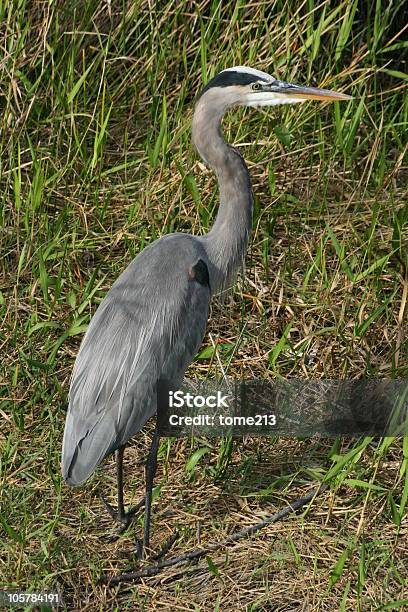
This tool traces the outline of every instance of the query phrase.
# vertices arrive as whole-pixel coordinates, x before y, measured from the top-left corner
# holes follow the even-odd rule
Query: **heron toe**
[[[158,561],[162,559],[169,551],[179,536],[177,528],[172,535],[164,542],[161,548],[158,553],[149,556],[147,553],[149,549],[142,540],[143,539],[137,538],[135,539],[136,547],[136,556],[138,560],[146,559],[152,561]]]
[[[144,498],[137,504],[133,507],[125,511],[119,509],[115,509],[106,499],[103,494],[99,494],[106,510],[113,519],[124,526],[123,530],[127,528],[131,523],[134,519],[136,513],[144,506],[145,502]]]
[[[153,556],[153,560],[158,561],[163,558],[172,547],[175,542],[178,538],[179,537],[179,533],[177,529],[175,529],[174,533],[165,541],[162,547],[159,552],[155,555]]]

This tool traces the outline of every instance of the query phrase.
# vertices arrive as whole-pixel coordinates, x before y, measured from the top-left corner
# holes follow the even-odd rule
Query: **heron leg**
[[[153,435],[151,446],[147,460],[145,469],[146,477],[146,488],[145,509],[143,545],[138,541],[138,554],[139,558],[143,558],[143,552],[150,547],[150,533],[151,511],[152,495],[153,483],[157,467],[157,455],[160,437],[158,434],[156,429]]]
[[[107,501],[102,494],[101,497],[105,507],[109,514],[117,521],[124,525],[124,530],[129,526],[135,514],[144,504],[146,500],[143,499],[137,504],[126,512],[124,506],[123,483],[123,459],[125,446],[121,446],[116,453],[117,486],[118,507],[116,509]]]
[[[117,481],[117,488],[118,506],[117,510],[118,520],[123,521],[125,514],[124,504],[123,485],[123,466],[124,446],[121,446],[116,453],[116,459]]]

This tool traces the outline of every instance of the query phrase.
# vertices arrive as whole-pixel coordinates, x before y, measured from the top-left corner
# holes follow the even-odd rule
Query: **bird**
[[[221,71],[206,84],[197,97],[192,122],[192,140],[202,160],[216,175],[219,192],[219,205],[215,220],[209,232],[203,236],[177,232],[164,235],[147,246],[140,252],[114,282],[94,314],[81,343],[71,376],[61,461],[62,477],[68,485],[78,486],[84,483],[108,455],[116,452],[117,484],[117,510],[102,497],[105,506],[114,519],[127,526],[138,509],[145,505],[143,543],[139,542],[142,553],[149,549],[152,490],[156,470],[159,435],[156,427],[146,464],[146,494],[136,507],[125,512],[123,490],[123,458],[126,445],[158,410],[158,386],[160,380],[168,381],[169,388],[177,389],[181,386],[186,369],[194,358],[204,338],[212,295],[228,287],[244,260],[252,224],[253,196],[250,175],[242,154],[223,139],[222,118],[233,107],[270,107],[313,100],[332,102],[351,99],[349,95],[331,90],[302,86],[279,80],[258,69],[242,66],[235,66]]]

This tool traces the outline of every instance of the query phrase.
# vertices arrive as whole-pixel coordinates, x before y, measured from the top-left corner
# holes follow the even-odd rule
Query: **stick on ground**
[[[108,580],[108,584],[117,584],[121,582],[136,582],[145,577],[151,577],[159,574],[161,570],[182,563],[201,558],[209,553],[224,547],[245,537],[252,535],[266,526],[282,519],[305,505],[328,488],[328,484],[324,483],[296,500],[273,515],[256,524],[238,531],[232,534],[223,540],[209,545],[205,548],[193,550],[183,555],[171,557],[170,558],[148,566],[139,571],[123,573],[112,577]]]

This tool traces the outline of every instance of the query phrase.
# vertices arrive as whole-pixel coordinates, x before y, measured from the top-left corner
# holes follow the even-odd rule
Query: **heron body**
[[[201,157],[215,172],[218,180],[220,205],[212,230],[204,236],[176,233],[163,236],[141,251],[114,283],[94,315],[81,344],[72,375],[62,454],[62,475],[69,485],[79,485],[87,479],[108,454],[123,448],[157,410],[157,383],[164,378],[175,388],[180,386],[186,369],[194,357],[204,337],[211,296],[227,285],[244,258],[252,221],[252,190],[248,170],[242,156],[223,140],[221,125],[223,115],[234,106],[266,106],[303,101],[307,99],[338,100],[350,97],[330,91],[291,85],[277,80],[261,71],[240,66],[222,71],[207,84],[197,102],[193,119],[193,141]]]
[[[69,398],[69,405],[64,438],[63,473],[68,484],[78,485],[84,482],[106,456],[125,444],[156,411],[156,384],[161,377],[178,387],[181,383],[185,370],[195,355],[205,333],[210,297],[210,284],[201,278],[196,278],[195,270],[198,263],[207,259],[204,247],[192,236],[181,234],[166,235],[142,251],[131,263],[113,285],[94,315],[80,348],[73,372]]]

